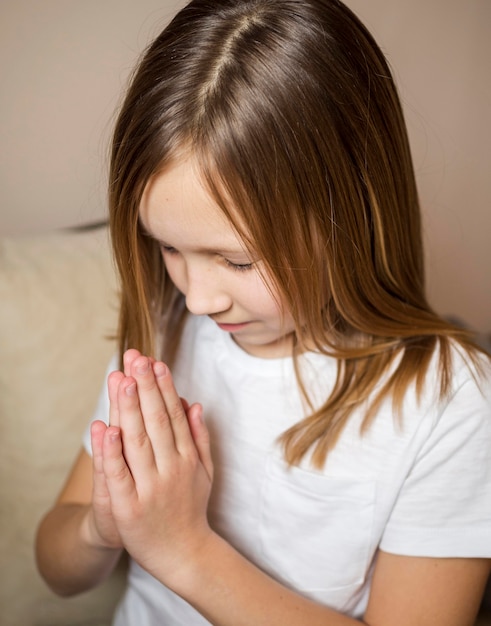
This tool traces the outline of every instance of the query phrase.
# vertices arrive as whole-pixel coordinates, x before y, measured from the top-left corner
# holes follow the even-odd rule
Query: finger
[[[123,356],[123,367],[125,376],[131,376],[131,365],[135,359],[142,355],[138,350],[134,349],[130,349],[126,350]]]
[[[146,357],[141,356],[134,360],[131,366],[132,377],[136,380],[140,407],[146,431],[151,441],[157,465],[162,469],[166,461],[170,460],[176,453],[174,436],[166,406],[157,382],[152,361]]]
[[[92,423],[90,428],[92,452],[94,474],[103,474],[102,455],[102,450],[104,433],[107,428],[106,424],[99,420],[97,420]]]
[[[103,422],[98,420],[91,423],[91,436],[93,467],[93,498],[94,502],[104,505],[108,505],[109,493],[107,487],[106,479],[104,474],[103,459],[103,439],[108,426]]]
[[[119,426],[118,392],[119,386],[125,374],[119,371],[114,371],[109,376],[107,380],[108,392],[110,405],[109,410],[109,425],[115,426]]]
[[[154,366],[154,370],[158,387],[163,398],[174,436],[175,446],[179,453],[186,454],[197,451],[191,434],[185,410],[180,398],[175,388],[169,368],[163,362],[157,362]]]
[[[124,353],[123,358],[124,372],[126,376],[131,376],[132,366],[133,362],[138,358],[142,356],[141,352],[135,349],[129,349]],[[152,357],[147,357],[152,364],[155,362],[155,359]]]
[[[146,430],[140,407],[136,381],[131,377],[124,377],[118,388],[118,401],[122,447],[125,459],[137,483],[147,480],[150,472],[155,471],[155,461],[152,446]]]
[[[113,514],[116,520],[123,518],[137,497],[136,486],[131,472],[126,462],[123,452],[121,433],[120,429],[116,427],[109,427],[104,434],[103,443],[103,465],[104,473],[110,497]]]
[[[187,413],[190,429],[201,461],[211,481],[213,480],[213,463],[212,459],[209,432],[203,419],[203,410],[201,404],[193,404]]]

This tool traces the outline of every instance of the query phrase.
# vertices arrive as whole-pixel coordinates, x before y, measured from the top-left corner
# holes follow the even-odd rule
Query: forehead
[[[221,250],[243,248],[243,245],[235,228],[203,185],[196,165],[191,158],[173,164],[153,177],[146,186],[140,206],[140,220],[145,230],[152,236],[172,246],[207,247]]]

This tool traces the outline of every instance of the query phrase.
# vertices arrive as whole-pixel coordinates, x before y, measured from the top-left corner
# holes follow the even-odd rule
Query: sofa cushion
[[[81,233],[66,232],[44,236],[0,240],[0,581],[1,622],[3,626],[57,625],[107,623],[121,589],[121,573],[97,590],[72,599],[61,599],[49,591],[37,572],[34,557],[34,537],[40,517],[52,504],[81,445],[81,438],[95,405],[107,363],[115,348],[114,337],[117,314],[116,282],[109,251],[107,232],[105,228]]]

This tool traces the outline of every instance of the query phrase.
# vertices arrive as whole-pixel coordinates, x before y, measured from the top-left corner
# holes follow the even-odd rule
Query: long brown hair
[[[370,400],[363,428],[369,426],[381,401],[390,395],[397,412],[410,385],[421,391],[432,355],[439,349],[440,395],[448,393],[451,368],[451,341],[457,341],[473,359],[474,350],[466,335],[433,313],[425,299],[423,254],[418,197],[406,130],[398,95],[385,58],[367,30],[347,7],[337,0],[194,0],[183,9],[148,49],[137,68],[118,119],[114,135],[110,179],[110,216],[113,244],[123,287],[119,333],[121,354],[130,345],[150,354],[161,350],[161,329],[173,320],[182,300],[168,280],[158,246],[141,232],[137,213],[143,192],[150,179],[174,162],[184,150],[190,151],[199,164],[204,184],[254,252],[259,253],[275,286],[296,323],[296,355],[308,345],[338,359],[338,375],[332,394],[321,407],[282,436],[287,460],[296,464],[313,447],[313,462],[320,467],[355,407]],[[385,375],[385,383],[375,392],[375,387]]]

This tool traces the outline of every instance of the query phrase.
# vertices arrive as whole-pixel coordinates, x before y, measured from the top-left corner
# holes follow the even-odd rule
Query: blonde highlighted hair
[[[129,346],[160,356],[162,328],[178,337],[178,322],[182,317],[182,299],[168,279],[158,246],[141,231],[138,213],[143,190],[151,178],[173,163],[184,150],[191,151],[200,167],[204,184],[254,252],[259,251],[272,281],[292,315],[296,326],[296,354],[307,345],[338,359],[338,376],[332,393],[322,406],[283,435],[286,460],[296,464],[313,448],[313,463],[321,466],[355,408],[371,399],[363,427],[368,428],[381,401],[391,396],[397,412],[410,385],[421,391],[434,350],[439,350],[440,396],[448,393],[451,368],[450,344],[457,341],[473,359],[476,350],[465,334],[436,315],[426,303],[419,203],[407,135],[398,95],[385,58],[367,30],[346,6],[335,0],[194,0],[184,8],[146,51],[134,75],[115,128],[110,171],[110,219],[114,252],[121,277],[122,295],[119,336],[121,354]],[[375,386],[391,370],[382,387],[375,392]]]

